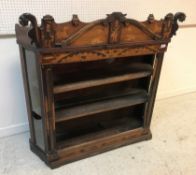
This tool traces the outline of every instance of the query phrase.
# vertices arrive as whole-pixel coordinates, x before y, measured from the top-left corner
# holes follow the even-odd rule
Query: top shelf
[[[67,83],[66,82],[62,84],[54,86],[53,92],[56,94],[64,93],[76,90],[88,88],[98,86],[104,85],[121,82],[146,77],[151,75],[152,71],[152,66],[148,64],[142,63],[136,63],[129,66],[122,72],[122,70],[120,71],[115,75],[107,77],[103,77],[94,79],[79,81],[75,82]],[[110,75],[110,72],[108,71],[107,70],[106,74]],[[93,73],[96,74],[96,72]],[[92,72],[91,76],[93,74]]]

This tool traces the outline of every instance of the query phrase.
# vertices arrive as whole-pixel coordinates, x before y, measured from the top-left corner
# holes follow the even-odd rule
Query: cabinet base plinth
[[[57,153],[49,154],[46,153],[42,150],[36,145],[30,142],[30,147],[32,152],[33,152],[37,155],[51,168],[57,168],[63,165],[92,156],[112,150],[123,146],[142,141],[146,140],[150,140],[152,137],[152,135],[150,131],[146,133],[138,129],[136,129],[133,133],[130,131],[126,133],[120,133],[119,136],[113,136],[101,139],[96,141],[97,140],[88,143],[84,143],[80,145],[76,145],[72,147],[65,148],[58,150],[57,149]]]

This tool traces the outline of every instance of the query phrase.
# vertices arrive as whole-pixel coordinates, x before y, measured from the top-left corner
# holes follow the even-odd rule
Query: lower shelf
[[[38,155],[41,159],[45,161],[46,164],[52,168],[56,168],[62,165],[78,160],[98,154],[127,145],[133,143],[137,142],[151,139],[152,137],[150,130],[145,130],[145,129],[141,127],[139,128],[119,133],[111,136],[105,137],[98,139],[90,141],[92,142],[87,142],[83,144],[77,145],[70,147],[66,148],[58,149],[56,153],[47,154],[43,151],[36,145],[34,144],[30,141],[30,147],[33,152]]]
[[[81,130],[81,128],[65,132],[61,134],[57,135],[57,145],[58,149],[61,149],[67,147],[71,147],[75,145],[77,145],[101,138],[105,137],[110,136],[121,133],[126,131],[131,130],[142,127],[142,117],[131,117],[125,116],[127,117],[121,117],[111,120],[113,121],[108,120],[104,121],[100,121],[96,123],[92,123],[91,127],[83,128]]]

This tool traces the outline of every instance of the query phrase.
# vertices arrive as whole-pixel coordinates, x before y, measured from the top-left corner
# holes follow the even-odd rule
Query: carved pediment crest
[[[28,36],[30,40],[31,38],[31,43],[35,43],[36,47],[53,47],[57,46],[60,47],[75,46],[74,43],[82,43],[78,46],[82,46],[87,43],[94,44],[106,44],[113,44],[127,42],[137,42],[139,37],[141,42],[152,41],[164,41],[168,42],[173,35],[175,35],[178,28],[178,21],[183,22],[186,17],[184,13],[179,12],[174,15],[170,13],[166,15],[164,19],[160,20],[155,20],[153,14],[149,15],[146,21],[140,22],[134,19],[126,18],[126,14],[119,12],[115,12],[108,14],[106,18],[87,23],[82,22],[78,19],[77,15],[73,15],[73,19],[69,22],[59,24],[55,22],[53,17],[49,15],[43,17],[41,26],[38,26],[36,19],[32,14],[26,13],[22,14],[19,19],[20,26],[16,24],[16,31],[19,31],[21,26],[29,26]],[[127,38],[123,38],[124,34],[128,35]],[[135,38],[135,40],[132,36],[132,30]],[[95,31],[100,32],[99,36]],[[125,32],[126,27],[129,29]],[[100,35],[105,37],[99,38]],[[30,22],[30,26],[27,24]],[[124,33],[122,35],[122,30]],[[83,40],[81,39],[83,36]]]

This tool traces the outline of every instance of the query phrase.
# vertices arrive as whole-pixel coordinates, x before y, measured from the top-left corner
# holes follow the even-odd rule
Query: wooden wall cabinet
[[[43,17],[40,27],[37,24],[36,18],[31,14],[26,13],[19,16],[19,23],[15,26],[17,41],[19,45],[23,75],[30,130],[30,149],[42,159],[52,168],[80,159],[135,142],[151,139],[150,124],[164,53],[172,36],[175,35],[178,28],[178,21],[185,21],[185,14],[181,13],[171,14],[166,15],[164,19],[159,20],[155,20],[152,14],[143,22],[126,18],[126,15],[119,12],[115,12],[106,16],[107,18],[88,23],[81,22],[76,15],[73,15],[73,19],[68,22],[59,24],[55,22],[52,16],[48,15]]]

